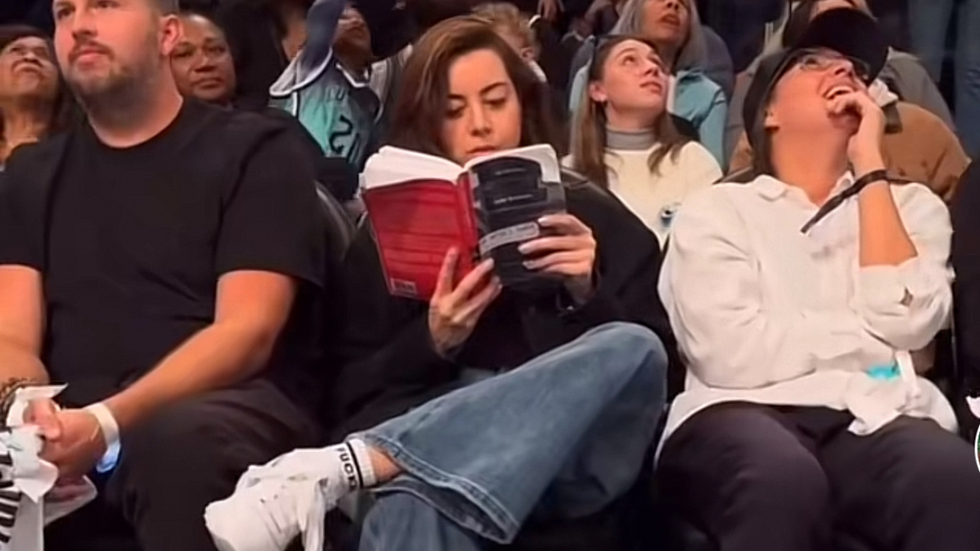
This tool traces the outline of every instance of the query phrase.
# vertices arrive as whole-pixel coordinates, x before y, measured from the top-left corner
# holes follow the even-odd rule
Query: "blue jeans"
[[[450,393],[356,436],[387,453],[406,473],[377,490],[378,500],[365,519],[360,544],[361,551],[463,551],[479,549],[481,540],[510,544],[531,512],[544,518],[579,518],[599,511],[630,488],[640,472],[665,403],[667,355],[659,339],[650,331],[634,324],[612,323],[594,329],[573,342],[535,358],[519,368]]]
[[[957,41],[954,54],[955,106],[955,122],[959,136],[967,153],[972,156],[980,154],[980,39],[975,35],[980,27],[980,0],[909,0],[910,33],[914,52],[919,56],[932,79],[936,82],[940,81],[948,29],[954,9],[958,10]]]

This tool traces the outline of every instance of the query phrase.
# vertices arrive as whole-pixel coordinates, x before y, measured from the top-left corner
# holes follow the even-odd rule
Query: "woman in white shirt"
[[[946,323],[951,307],[949,256],[951,231],[948,213],[941,200],[920,184],[892,185],[880,153],[885,117],[866,91],[886,56],[886,45],[868,42],[869,34],[856,23],[850,29],[835,25],[812,26],[797,48],[764,58],[747,95],[744,116],[761,176],[746,184],[720,184],[688,201],[676,219],[659,287],[689,373],[686,388],[671,406],[658,463],[658,487],[667,507],[682,513],[724,551],[819,551],[856,548],[904,551],[975,551],[980,543],[980,481],[973,447],[956,435],[952,407],[933,384],[915,375],[909,352],[924,347]]]
[[[571,157],[565,163],[592,181],[610,189],[654,232],[662,245],[666,240],[673,217],[686,197],[694,191],[708,187],[723,175],[714,158],[703,146],[681,134],[674,125],[667,109],[669,74],[652,44],[643,39],[618,35],[600,42],[588,70],[588,83],[573,133]]]

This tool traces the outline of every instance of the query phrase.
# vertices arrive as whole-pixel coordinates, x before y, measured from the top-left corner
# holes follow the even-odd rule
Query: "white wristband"
[[[83,408],[95,417],[100,426],[106,446],[106,452],[97,464],[96,469],[99,473],[103,473],[111,471],[115,466],[118,461],[119,455],[121,449],[120,438],[120,430],[118,424],[109,408],[103,403],[97,403]]]

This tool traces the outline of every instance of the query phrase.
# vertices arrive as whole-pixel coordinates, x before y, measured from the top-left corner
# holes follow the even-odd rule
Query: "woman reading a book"
[[[205,520],[220,549],[237,551],[280,550],[303,531],[307,549],[318,549],[323,512],[351,493],[373,488],[377,500],[363,522],[361,550],[436,551],[476,551],[489,542],[511,543],[532,512],[552,519],[579,518],[598,513],[635,484],[665,401],[665,370],[675,347],[656,290],[661,254],[644,225],[604,189],[569,176],[564,183],[567,212],[539,220],[544,236],[521,244],[528,268],[557,283],[542,293],[523,293],[501,285],[492,261],[484,261],[467,273],[459,273],[461,251],[446,250],[435,291],[428,302],[391,296],[372,229],[382,221],[371,219],[359,231],[346,257],[344,325],[338,348],[344,363],[336,394],[343,412],[343,443],[322,449],[294,451],[245,474],[233,496],[208,507]],[[556,144],[543,85],[486,21],[464,16],[438,24],[421,39],[405,69],[403,89],[392,118],[392,144],[463,164],[480,156],[536,144]],[[615,544],[601,540],[590,548],[609,549]]]
[[[709,186],[723,176],[721,170],[711,153],[700,144],[682,135],[674,125],[666,107],[669,82],[669,75],[653,44],[641,38],[617,36],[599,42],[594,58],[587,68],[588,82],[572,136],[572,155],[566,161],[570,166],[594,182],[612,191],[655,233],[661,245],[665,243],[672,219],[686,196],[695,191]]]

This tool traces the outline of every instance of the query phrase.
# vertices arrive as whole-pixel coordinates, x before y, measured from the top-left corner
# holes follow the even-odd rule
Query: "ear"
[[[164,55],[169,57],[182,37],[183,31],[183,27],[180,18],[175,15],[166,15],[161,17],[160,22],[160,29],[161,51]]]
[[[593,82],[588,85],[588,95],[590,99],[594,102],[601,104],[608,102],[608,96],[605,91],[602,85],[597,82]]]
[[[767,130],[772,130],[778,128],[780,125],[778,116],[771,106],[766,108],[763,117],[763,127]]]
[[[529,47],[521,49],[519,53],[522,59],[526,62],[531,62],[536,61],[536,54],[533,48]]]

